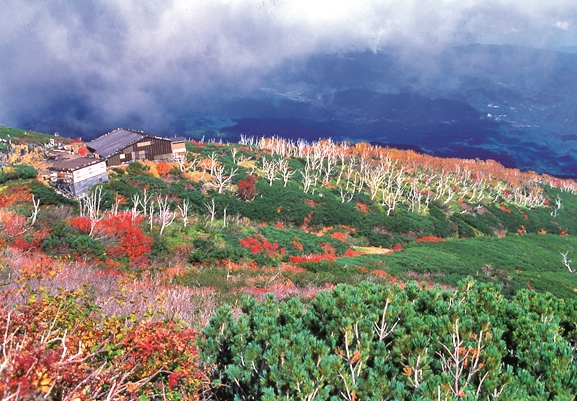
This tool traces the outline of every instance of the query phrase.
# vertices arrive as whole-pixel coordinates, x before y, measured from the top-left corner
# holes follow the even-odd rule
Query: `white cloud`
[[[90,107],[99,112],[121,115],[135,113],[148,107],[148,115],[158,115],[172,101],[183,101],[214,87],[251,88],[262,74],[285,60],[320,52],[328,53],[370,49],[376,51],[390,46],[403,47],[408,53],[433,53],[451,45],[473,42],[509,43],[540,46],[555,46],[559,29],[576,39],[577,2],[573,0],[486,0],[386,0],[364,1],[278,0],[179,0],[167,1],[145,0],[69,0],[39,1],[3,0],[0,16],[0,93],[0,124],[16,116],[34,113],[46,99],[66,89],[81,96]],[[23,93],[38,93],[37,99],[24,98]]]
[[[568,31],[570,27],[571,23],[567,21],[556,21],[554,25],[555,27],[564,31]]]

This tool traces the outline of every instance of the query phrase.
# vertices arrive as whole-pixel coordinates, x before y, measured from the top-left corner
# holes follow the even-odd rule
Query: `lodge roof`
[[[79,158],[68,160],[58,163],[48,167],[49,170],[54,171],[74,171],[91,165],[100,163],[104,163],[104,159],[98,159],[86,157]]]
[[[97,153],[100,157],[107,158],[119,152],[123,149],[147,137],[156,138],[156,137],[140,131],[122,128],[118,128],[91,141],[86,144],[87,148],[91,151]]]

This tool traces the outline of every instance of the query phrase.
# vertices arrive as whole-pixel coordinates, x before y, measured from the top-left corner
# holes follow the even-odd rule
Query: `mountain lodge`
[[[49,167],[50,172],[50,183],[63,193],[69,196],[76,197],[83,195],[89,189],[94,185],[108,181],[108,177],[105,160],[85,157],[60,162]]]
[[[86,146],[97,158],[105,159],[108,167],[116,166],[126,162],[138,160],[151,160],[155,161],[171,159],[175,157],[183,156],[185,152],[185,141],[183,137],[170,139],[151,135],[141,131],[122,128],[118,128],[87,143]]]

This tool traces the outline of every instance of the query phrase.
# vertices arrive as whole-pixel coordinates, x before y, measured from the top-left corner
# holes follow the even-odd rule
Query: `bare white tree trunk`
[[[223,192],[225,188],[229,187],[232,180],[238,170],[238,166],[236,169],[230,171],[228,175],[225,174],[225,167],[221,165],[215,168],[213,172],[214,183],[211,183],[212,186],[216,188],[219,194]]]
[[[289,181],[295,173],[294,171],[290,170],[287,159],[280,159],[278,162],[278,168],[281,176],[283,180],[284,187],[286,187]]]
[[[212,197],[210,205],[209,203],[204,203],[204,204],[206,207],[211,216],[211,222],[214,222],[215,217],[216,213],[216,208],[214,200]]]
[[[277,170],[277,164],[275,160],[273,159],[270,160],[264,157],[262,159],[262,167],[264,172],[263,175],[268,181],[270,187],[273,183],[276,178]]]
[[[568,268],[568,269],[571,273],[575,273],[577,271],[571,267],[572,260],[570,259],[568,259],[568,255],[569,251],[564,252],[566,253],[559,253],[562,255],[563,259],[562,264],[563,262],[564,266]]]
[[[161,226],[160,231],[160,235],[163,235],[164,229],[172,224],[176,216],[176,214],[170,210],[170,206],[166,196],[163,200],[159,195],[157,201],[159,211],[158,212],[158,216],[160,220]]]
[[[80,215],[90,218],[91,226],[89,234],[90,238],[93,235],[94,229],[98,221],[102,220],[104,218],[100,214],[100,209],[102,198],[102,187],[97,187],[89,194],[85,194],[79,199],[80,205]]]
[[[184,199],[181,204],[178,205],[178,208],[181,214],[181,218],[183,219],[183,223],[184,227],[186,227],[188,222],[188,216],[190,205],[190,204],[187,199]]]
[[[40,200],[39,198],[36,202],[34,194],[32,194],[32,199],[33,209],[32,214],[29,218],[31,222],[31,226],[33,226],[37,218],[37,217],[39,210]]]

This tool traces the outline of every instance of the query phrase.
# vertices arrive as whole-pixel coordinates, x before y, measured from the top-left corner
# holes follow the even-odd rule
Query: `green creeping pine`
[[[365,282],[358,286],[339,285],[332,291],[321,291],[308,305],[297,299],[278,301],[271,295],[261,302],[245,297],[242,307],[243,314],[235,318],[228,306],[218,311],[204,332],[203,359],[209,368],[217,398],[231,400],[438,400],[571,400],[577,392],[577,362],[575,346],[577,339],[577,303],[523,289],[510,301],[493,284],[481,284],[469,278],[460,283],[456,290],[426,289],[414,282],[404,288]]]

